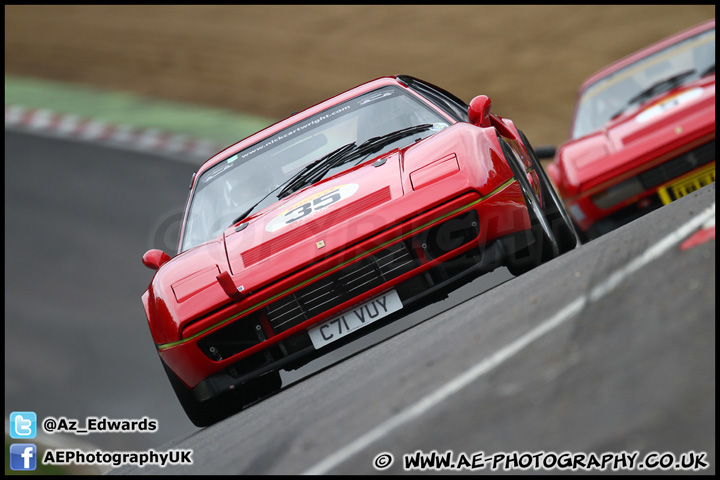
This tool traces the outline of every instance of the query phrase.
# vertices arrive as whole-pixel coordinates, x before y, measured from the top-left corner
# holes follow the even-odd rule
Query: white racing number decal
[[[267,232],[274,232],[294,223],[300,221],[304,221],[325,210],[331,206],[348,198],[355,194],[359,188],[358,184],[346,184],[327,189],[308,197],[306,197],[292,205],[270,221],[265,228]]]

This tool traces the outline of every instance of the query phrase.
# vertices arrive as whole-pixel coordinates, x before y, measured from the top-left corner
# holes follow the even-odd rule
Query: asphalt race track
[[[216,425],[200,430],[187,421],[162,372],[144,318],[139,298],[153,274],[139,262],[146,249],[171,244],[193,166],[163,158],[5,130],[6,413],[33,409],[40,417],[156,418],[160,431],[149,434],[96,434],[84,439],[107,450],[191,449],[193,465],[122,467],[113,471],[122,474],[344,474],[403,473],[403,455],[418,452],[493,456],[498,452],[603,454],[639,452],[639,461],[653,451],[679,459],[690,451],[708,465],[703,474],[715,473],[715,239],[687,247],[683,242],[695,232],[714,225],[715,185],[709,186],[579,248],[521,277],[509,279],[501,270],[491,282],[455,301],[439,304],[411,327],[338,363],[288,385],[281,392]],[[376,470],[373,461],[386,462],[395,458],[386,470]],[[512,473],[487,467],[473,473]]]
[[[39,417],[64,417],[81,420],[89,416],[133,419],[145,416],[159,420],[159,430],[151,434],[94,434],[86,436],[52,436],[62,444],[78,438],[90,446],[109,449],[153,448],[198,430],[185,416],[158,361],[139,297],[152,279],[152,272],[141,264],[141,255],[150,248],[176,249],[179,216],[187,195],[187,187],[196,165],[149,154],[114,149],[85,142],[69,142],[53,136],[40,136],[5,130],[6,179],[6,296],[5,317],[6,411],[36,411]],[[322,368],[513,277],[502,268],[457,291],[441,304],[436,304],[377,331],[353,345],[341,349],[298,370],[283,373],[284,384],[290,384]]]

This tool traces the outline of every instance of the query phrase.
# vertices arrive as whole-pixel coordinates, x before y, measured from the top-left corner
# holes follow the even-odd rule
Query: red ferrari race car
[[[293,115],[225,149],[204,163],[193,176],[175,257],[153,248],[144,255],[143,264],[157,271],[142,299],[153,340],[171,383],[188,417],[198,426],[209,425],[282,388],[280,370],[293,370],[381,325],[446,296],[448,291],[504,264],[516,276],[574,248],[579,243],[571,221],[523,133],[509,120],[490,113],[490,98],[480,95],[467,104],[443,89],[409,76],[388,76],[365,83]]]
[[[567,208],[583,241],[595,238],[703,186],[715,181],[715,25],[714,19],[641,50],[603,69],[586,80],[579,89],[569,140],[555,151],[549,150],[549,155],[555,157],[547,166],[548,172]],[[538,155],[545,156],[538,147]]]

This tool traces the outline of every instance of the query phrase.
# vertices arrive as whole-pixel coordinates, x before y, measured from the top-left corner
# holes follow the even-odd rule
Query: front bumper
[[[593,236],[603,233],[635,219],[663,205],[657,192],[664,186],[687,174],[701,170],[715,160],[715,144],[714,140],[643,171],[607,187],[601,191],[592,190],[566,202],[567,208],[577,227]]]
[[[239,373],[248,364],[234,365],[225,370],[216,373],[201,382],[193,389],[193,393],[198,401],[203,401],[217,396],[264,374],[281,369],[290,370],[301,366],[331,351],[341,347],[355,340],[358,335],[365,335],[432,303],[446,297],[448,291],[470,282],[475,278],[502,266],[506,257],[514,252],[513,247],[517,248],[522,245],[525,237],[512,235],[494,241],[483,249],[474,248],[462,259],[464,268],[449,276],[442,264],[434,268],[437,270],[425,276],[414,277],[395,286],[402,299],[403,306],[402,310],[364,328],[353,334],[317,351],[306,336],[301,334],[295,340],[297,345],[293,352],[284,352],[277,356],[272,354],[272,350],[263,352],[263,357],[258,359],[254,369],[244,374]],[[433,283],[432,279],[437,276],[447,277],[438,283]]]

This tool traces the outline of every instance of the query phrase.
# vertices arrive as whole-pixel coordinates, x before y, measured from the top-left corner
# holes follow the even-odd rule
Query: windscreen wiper
[[[266,199],[273,193],[283,186],[285,187],[278,196],[278,198],[282,198],[283,192],[291,187],[301,180],[304,175],[318,165],[332,157],[341,153],[355,146],[354,142],[343,146],[318,159],[313,161],[307,165],[299,172],[284,182],[274,188],[265,195],[257,202],[241,214],[236,217],[229,226],[231,226],[237,223],[241,220],[247,217]]]
[[[645,100],[661,92],[670,90],[675,87],[682,84],[684,79],[696,73],[696,69],[692,69],[680,73],[659,81],[655,83],[627,101],[626,105],[612,116],[611,120],[617,117],[625,111],[632,105],[637,103],[641,103]]]
[[[685,78],[696,73],[696,69],[691,69],[672,76],[668,78],[658,81],[629,100],[627,104],[631,104],[639,102],[662,91],[667,91],[681,84]]]
[[[358,148],[351,152],[350,155],[352,157],[350,161],[361,158],[360,163],[368,154],[373,153],[386,146],[400,139],[431,129],[435,125],[431,124],[422,124],[403,129],[384,135],[371,138],[362,143]]]
[[[258,202],[238,216],[232,221],[228,227],[232,226],[249,216],[256,207],[264,200],[268,197],[271,192],[267,194]]]
[[[303,169],[292,177],[286,184],[286,185],[277,195],[278,199],[282,199],[306,185],[313,183],[318,179],[325,175],[329,170],[337,164],[338,159],[342,158],[347,152],[356,148],[356,142],[351,142],[306,165]]]
[[[427,130],[433,127],[433,124],[423,124],[402,129],[385,135],[371,138],[356,147],[354,143],[346,145],[354,148],[347,148],[343,147],[322,158],[318,163],[314,162],[309,166],[316,167],[299,173],[295,181],[288,185],[278,194],[278,198],[281,199],[287,196],[305,186],[316,182],[323,178],[334,167],[360,159],[359,164],[368,155],[375,152],[388,145],[398,140]]]

